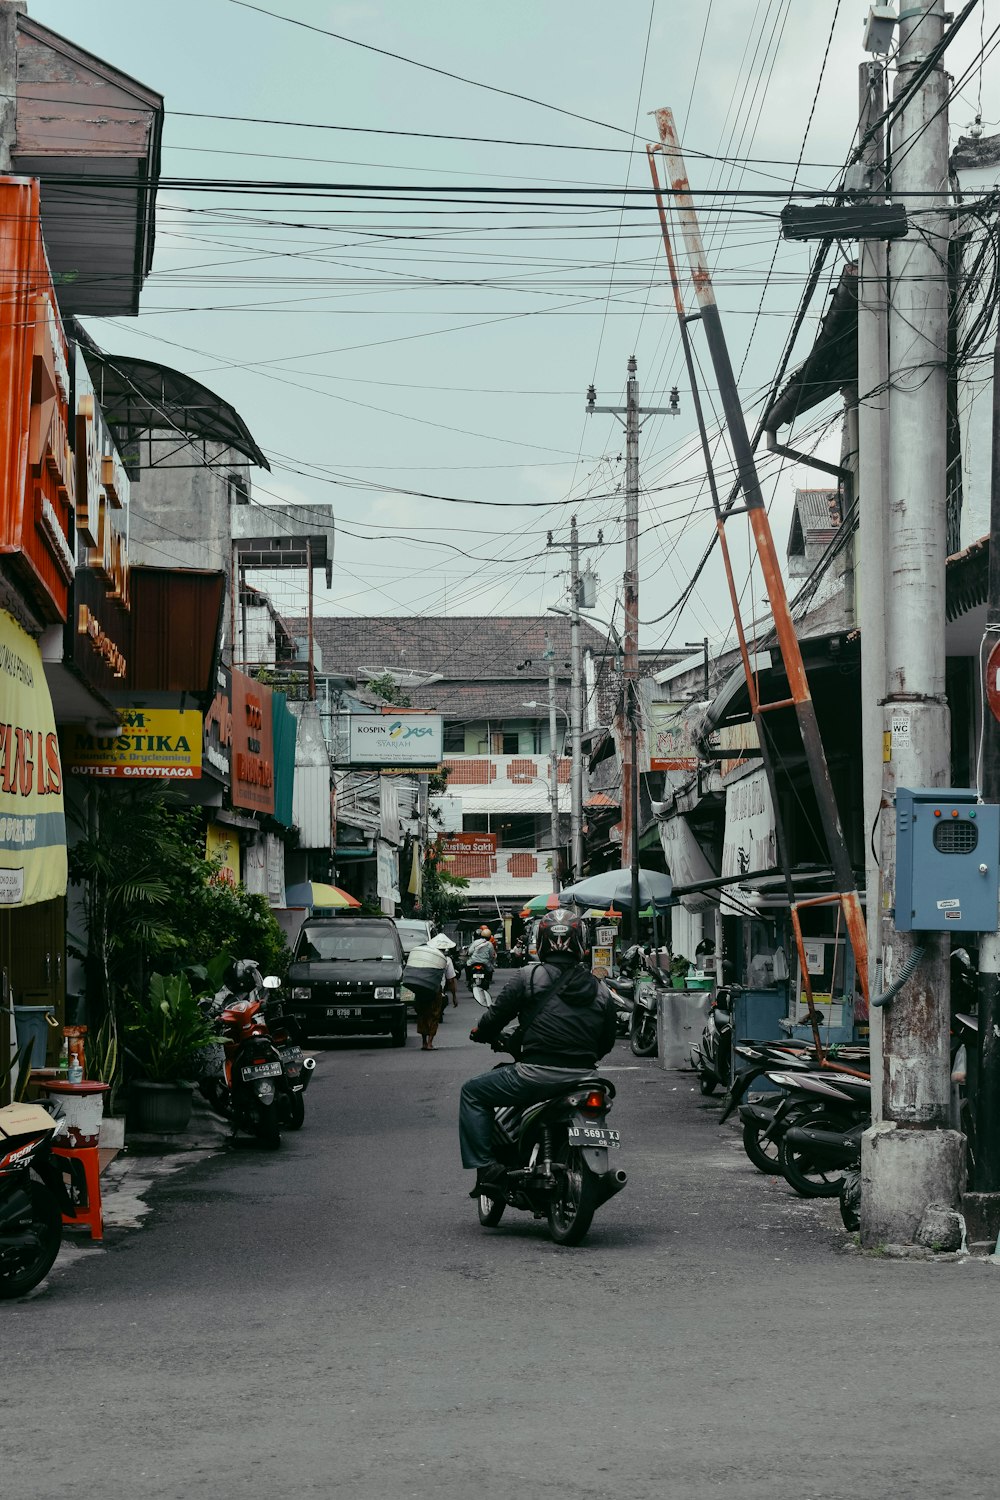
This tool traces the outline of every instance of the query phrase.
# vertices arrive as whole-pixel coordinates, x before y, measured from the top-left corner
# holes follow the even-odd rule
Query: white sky
[[[224,0],[31,0],[29,13],[165,95],[164,176],[509,188],[517,205],[380,203],[263,192],[253,196],[161,189],[155,262],[137,320],[87,320],[92,335],[111,352],[144,355],[193,374],[235,404],[273,465],[255,486],[255,499],[332,503],[339,522],[333,588],[316,596],[319,614],[532,613],[560,600],[565,553],[546,553],[546,531],[564,540],[573,500],[586,540],[603,528],[606,545],[591,555],[602,581],[597,614],[609,617],[621,579],[622,433],[612,417],[584,417],[585,388],[594,380],[602,403],[621,401],[628,355],[637,355],[642,401],[664,405],[672,384],[680,385],[682,415],[648,419],[641,441],[640,618],[651,623],[676,599],[712,531],[707,493],[700,492],[697,438],[651,201],[526,199],[519,187],[649,184],[644,155],[626,155],[633,126],[648,140],[652,108],[671,105],[681,126],[694,186],[789,189],[836,15],[798,185],[829,186],[853,143],[864,4],[821,0],[654,0],[606,4],[590,0],[505,0],[261,1],[267,9],[605,123],[589,123],[419,69]],[[771,378],[801,290],[810,248],[778,243],[780,200],[700,199],[730,349],[746,405]],[[643,625],[643,646],[726,635],[731,625],[719,569],[712,566],[681,619]],[[953,141],[982,109],[989,134],[1000,116],[1000,50],[965,79],[951,109]],[[806,470],[762,464],[782,553],[794,485],[823,482]],[[947,55],[950,71],[961,79],[998,21],[978,8]],[[194,112],[355,127],[344,131],[190,117]],[[358,132],[357,128],[486,137],[480,144]],[[796,350],[802,358],[826,303],[818,295]],[[484,508],[397,493],[398,489],[501,503]],[[304,598],[284,587],[275,602],[294,613]],[[764,593],[755,575],[747,601]],[[556,150],[554,144],[615,150]],[[546,146],[499,144],[499,137]]]

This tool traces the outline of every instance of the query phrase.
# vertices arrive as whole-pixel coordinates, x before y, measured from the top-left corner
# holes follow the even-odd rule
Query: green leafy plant
[[[213,1028],[200,1009],[197,997],[186,974],[166,975],[155,973],[151,976],[148,997],[134,1005],[126,1027],[126,1053],[138,1071],[138,1076],[151,1082],[168,1083],[183,1081],[191,1075],[195,1053],[217,1040]]]
[[[390,671],[369,679],[367,686],[368,690],[388,703],[401,707],[411,707],[411,700],[408,694],[397,683]]]
[[[264,971],[283,975],[290,957],[283,935],[265,898],[217,880],[218,864],[204,858],[204,816],[200,809],[187,807],[174,792],[153,786],[89,788],[75,819],[75,837],[69,849],[70,878],[81,888],[85,932],[70,948],[85,964],[87,1023],[97,1033],[111,1014],[120,1026],[132,999],[146,993],[151,972],[178,972],[188,965],[205,965],[222,952],[255,959]]]
[[[122,1059],[118,1016],[114,1011],[109,1011],[97,1031],[89,1031],[85,1041],[85,1050],[88,1078],[96,1079],[108,1085],[110,1092],[106,1097],[105,1112],[109,1115],[115,1114],[118,1091],[122,1082]]]

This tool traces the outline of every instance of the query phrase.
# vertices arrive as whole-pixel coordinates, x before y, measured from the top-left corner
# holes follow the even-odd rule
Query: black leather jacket
[[[491,1043],[513,1019],[521,1020],[519,1061],[552,1066],[590,1069],[613,1048],[616,1037],[615,1005],[604,986],[585,968],[569,960],[555,960],[545,964],[533,964],[517,972],[504,988],[472,1034],[477,1041]]]

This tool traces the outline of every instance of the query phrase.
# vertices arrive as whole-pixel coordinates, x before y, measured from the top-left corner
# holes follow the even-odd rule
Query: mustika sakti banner
[[[10,615],[0,609],[0,907],[23,907],[66,895],[67,861],[62,768],[52,705],[38,646]]]

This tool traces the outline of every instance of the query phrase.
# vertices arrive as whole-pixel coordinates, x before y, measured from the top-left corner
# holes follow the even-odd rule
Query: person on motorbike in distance
[[[514,1049],[517,1060],[466,1081],[460,1094],[459,1129],[463,1167],[478,1171],[473,1197],[504,1176],[504,1169],[491,1155],[495,1108],[525,1104],[558,1094],[569,1081],[593,1074],[598,1061],[614,1047],[617,1032],[614,1002],[604,985],[584,967],[585,931],[582,919],[566,909],[553,909],[540,920],[537,941],[539,961],[517,972],[470,1034],[472,1041],[492,1044],[511,1021],[520,1020],[519,1037]]]
[[[492,934],[488,926],[483,926],[478,929],[477,935],[469,946],[466,956],[466,975],[471,985],[472,968],[477,964],[483,965],[487,970],[485,987],[489,989],[496,963],[496,951]]]

